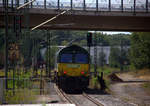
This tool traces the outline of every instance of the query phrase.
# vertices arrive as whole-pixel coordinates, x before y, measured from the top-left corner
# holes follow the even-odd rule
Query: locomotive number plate
[[[67,64],[67,67],[70,68],[79,68],[81,66],[78,64]]]

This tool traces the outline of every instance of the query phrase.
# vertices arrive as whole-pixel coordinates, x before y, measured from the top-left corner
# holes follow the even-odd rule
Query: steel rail
[[[89,96],[85,93],[82,94],[82,95],[92,102],[98,106],[105,106],[103,104]]]
[[[72,104],[76,104],[74,105],[79,106],[71,100],[67,95],[66,93],[65,93],[60,89],[55,85],[57,84],[54,84],[54,87],[56,91],[58,94],[59,95],[65,98],[66,101]]]
[[[77,106],[81,106],[75,102],[65,93],[55,85],[56,92],[61,96],[62,96],[66,99],[64,100],[68,100],[66,101],[72,104],[75,104]],[[97,105],[98,106],[105,106],[103,104],[89,96],[85,93],[83,93],[82,96],[89,100],[93,103]]]

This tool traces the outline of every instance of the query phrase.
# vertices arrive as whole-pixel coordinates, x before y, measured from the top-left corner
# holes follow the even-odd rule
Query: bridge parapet
[[[92,4],[94,4],[93,7],[89,7],[88,3],[86,1],[88,0],[83,0],[84,4],[76,6],[75,1],[75,0],[72,0],[71,1],[69,6],[66,6],[67,4],[68,2],[62,2],[62,0],[59,0],[59,3],[54,3],[57,5],[48,5],[47,2],[49,0],[42,0],[45,1],[43,5],[36,2],[39,0],[35,0],[37,1],[29,5],[30,10],[29,8],[28,10],[30,22],[29,23],[29,27],[32,28],[46,21],[59,14],[64,10],[68,9],[72,9],[69,11],[52,21],[40,27],[42,29],[61,29],[82,30],[91,30],[120,31],[150,31],[150,12],[148,11],[150,7],[149,4],[148,0],[142,0],[146,2],[142,2],[140,8],[136,8],[138,3],[131,3],[129,4],[134,4],[134,8],[132,9],[128,8],[127,7],[125,11],[125,2],[122,3],[121,7],[113,7],[113,4],[116,4],[114,3],[109,3],[114,0],[109,0],[108,5],[107,3],[107,8],[104,8],[100,7],[100,4],[96,2]],[[25,27],[26,23],[26,17],[25,19],[24,9],[18,14],[22,15],[22,27]],[[9,16],[14,15],[16,14],[12,11],[16,5],[9,3]],[[0,14],[0,18],[4,18],[5,14],[3,6],[1,1]],[[4,27],[5,25],[5,21],[1,20],[0,21],[0,27]],[[12,26],[13,24],[13,20],[14,19],[10,20],[9,25]],[[66,5],[60,5],[62,3],[67,3],[66,4]],[[19,5],[25,4],[20,2]],[[94,8],[95,3],[97,4]],[[130,1],[134,1],[136,0],[132,0]],[[80,1],[78,0],[76,0],[76,1]],[[101,0],[96,0],[99,1]]]
[[[69,9],[73,10],[94,11],[113,11],[130,12],[149,12],[150,8],[150,0],[118,0],[37,0],[35,1],[29,5],[29,8],[33,8],[48,9],[57,9],[64,10]],[[11,8],[15,8],[18,5],[23,5],[25,0],[19,0],[19,4],[15,3],[15,0],[8,0],[10,9]],[[0,7],[3,7],[3,0],[0,0]]]

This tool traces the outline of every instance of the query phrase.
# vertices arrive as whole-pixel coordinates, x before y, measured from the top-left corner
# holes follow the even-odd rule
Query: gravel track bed
[[[40,95],[37,100],[37,103],[47,103],[50,104],[48,103],[52,104],[50,103],[59,104],[66,104],[67,103],[62,97],[61,98],[59,94],[58,96],[58,92],[57,94],[56,90],[54,86],[55,84],[51,82],[49,83],[48,84],[46,87],[49,87],[45,89],[49,89],[49,94],[47,95]]]
[[[124,101],[122,101],[122,100],[111,95],[106,95],[108,94],[104,95],[88,95],[93,98],[94,98],[105,106],[136,106],[136,105],[132,103],[128,103]]]

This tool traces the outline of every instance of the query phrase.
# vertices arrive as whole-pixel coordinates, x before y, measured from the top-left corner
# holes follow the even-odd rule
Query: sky
[[[119,33],[124,34],[131,34],[131,32],[124,32],[112,31],[98,31],[96,32],[100,32],[104,34],[121,34]],[[88,31],[94,33],[96,31]]]
[[[119,33],[126,34],[131,34],[131,32],[121,32],[109,31],[101,31],[102,33],[107,34],[121,34]]]

